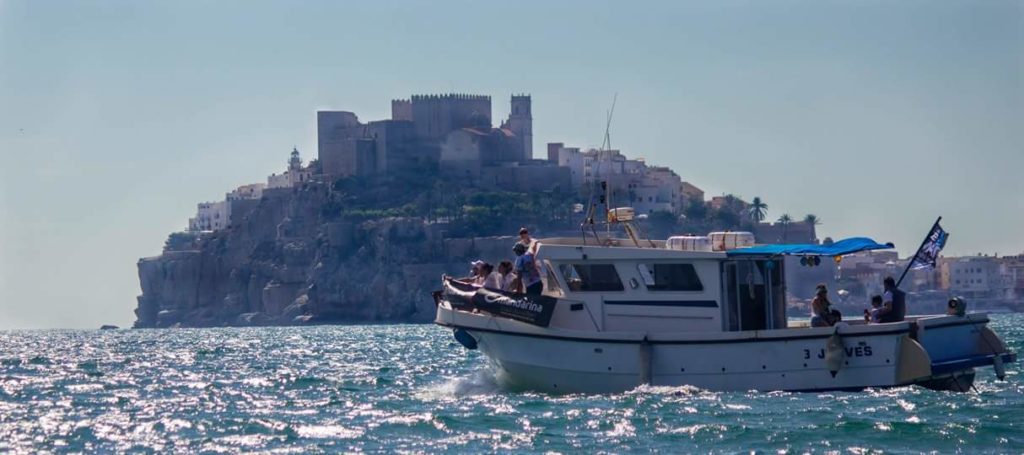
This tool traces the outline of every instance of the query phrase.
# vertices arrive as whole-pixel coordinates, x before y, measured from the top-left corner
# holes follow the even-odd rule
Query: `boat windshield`
[[[542,261],[544,272],[543,278],[544,284],[544,294],[556,297],[564,297],[564,292],[558,281],[551,263],[547,260]]]

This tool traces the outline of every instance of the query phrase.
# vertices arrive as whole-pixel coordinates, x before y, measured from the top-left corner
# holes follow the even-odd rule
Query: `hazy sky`
[[[816,214],[822,219],[821,236],[867,235],[896,243],[903,255],[912,251],[938,214],[952,235],[947,254],[1022,253],[1024,246],[1024,8],[1022,1],[945,2],[920,1],[491,2],[137,1],[0,1],[0,328],[97,327],[104,322],[130,326],[139,289],[136,260],[158,254],[168,233],[184,228],[198,201],[221,199],[227,190],[283,169],[293,144],[308,158],[315,156],[315,111],[324,107],[356,111],[364,121],[388,117],[391,99],[415,93],[465,92],[493,95],[494,118],[506,117],[510,92],[533,94],[536,156],[550,140],[586,147],[601,144],[606,111],[615,92],[619,98],[612,129],[612,145],[651,163],[669,166],[711,195],[731,192],[748,199],[759,195],[770,205],[769,216]]]

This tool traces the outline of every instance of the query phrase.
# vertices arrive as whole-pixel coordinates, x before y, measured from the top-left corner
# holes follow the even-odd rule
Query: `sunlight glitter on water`
[[[522,452],[648,452],[755,451],[785,453],[832,451],[847,453],[950,451],[1005,453],[1024,451],[1024,387],[1018,367],[1008,368],[1007,381],[995,381],[991,371],[979,371],[976,393],[958,394],[908,387],[851,393],[717,393],[690,387],[640,387],[622,394],[557,396],[505,390],[479,352],[467,352],[451,340],[451,333],[435,326],[377,326],[183,330],[0,332],[0,452],[70,451],[277,452],[339,451],[472,452],[503,450]],[[1019,353],[1024,339],[1022,315],[997,315],[993,325]]]

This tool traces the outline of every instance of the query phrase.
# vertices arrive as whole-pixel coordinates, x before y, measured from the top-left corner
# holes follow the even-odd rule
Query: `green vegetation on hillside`
[[[578,230],[585,214],[572,212],[575,204],[588,204],[589,197],[579,193],[559,190],[529,193],[487,190],[469,186],[457,181],[449,181],[430,170],[425,169],[387,177],[344,177],[333,182],[329,199],[322,209],[324,218],[358,221],[390,217],[419,217],[431,222],[447,223],[447,236],[458,237],[508,235],[521,226],[530,226],[547,231]],[[716,230],[753,230],[760,219],[764,219],[767,204],[755,197],[755,204],[748,205],[732,195],[727,195],[725,204],[717,208],[702,200],[687,200],[678,214],[667,211],[653,212],[640,222],[641,228],[653,238],[665,238],[670,235],[684,233],[705,233]]]

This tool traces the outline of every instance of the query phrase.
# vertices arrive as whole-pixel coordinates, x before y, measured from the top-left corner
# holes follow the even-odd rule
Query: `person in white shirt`
[[[516,291],[513,287],[515,276],[513,272],[513,266],[511,262],[506,260],[499,263],[498,272],[501,277],[501,285],[500,289],[503,291],[512,292]]]
[[[484,288],[496,290],[501,290],[502,278],[500,274],[494,270],[494,266],[488,263],[486,263],[481,266],[481,275],[485,277],[482,285]]]

